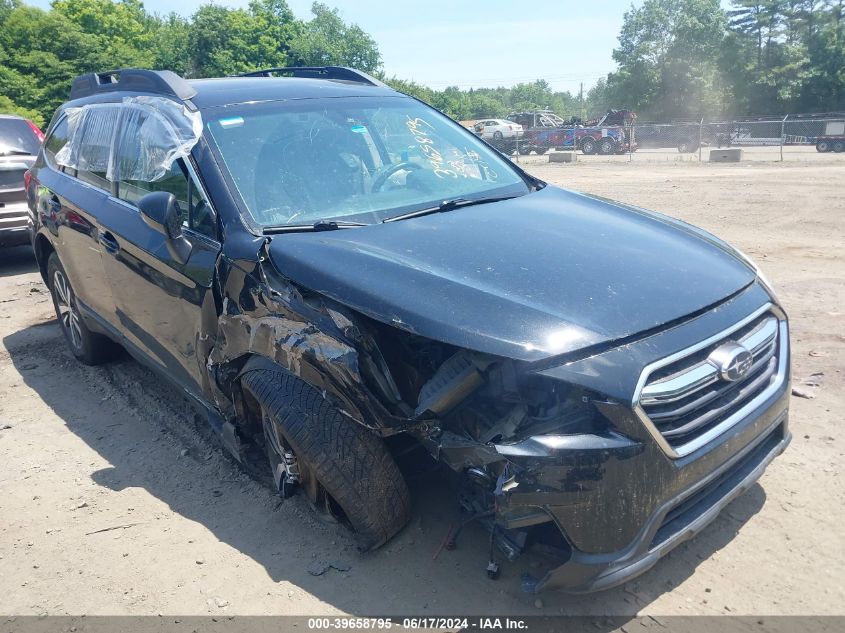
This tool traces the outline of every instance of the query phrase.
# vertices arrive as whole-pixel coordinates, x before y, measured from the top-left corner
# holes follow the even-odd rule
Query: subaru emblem
[[[716,367],[719,372],[720,377],[724,380],[733,382],[741,379],[747,374],[753,363],[753,356],[745,347],[737,343],[731,342],[718,346],[708,357],[708,362]]]

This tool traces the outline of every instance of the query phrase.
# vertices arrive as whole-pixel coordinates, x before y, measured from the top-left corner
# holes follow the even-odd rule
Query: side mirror
[[[180,207],[174,195],[167,192],[152,192],[143,196],[138,202],[138,207],[142,218],[150,227],[167,237],[166,244],[168,252],[174,260],[183,265],[187,262],[193,246],[182,234],[182,219]]]
[[[138,202],[138,207],[145,222],[151,227],[164,235],[169,239],[177,239],[182,236],[181,225],[181,211],[174,195],[167,192],[152,192],[143,196]]]

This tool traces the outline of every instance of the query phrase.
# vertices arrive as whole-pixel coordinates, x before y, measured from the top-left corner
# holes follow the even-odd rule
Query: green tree
[[[843,108],[843,68],[845,60],[845,45],[842,34],[842,0],[733,0],[734,7],[729,12],[730,22],[722,59],[723,73],[736,102],[734,111],[741,114],[777,114],[809,110],[833,110]]]
[[[808,71],[804,87],[805,98],[800,105],[804,107],[826,111],[838,111],[845,110],[845,0],[832,0],[824,3],[826,11],[814,21],[815,31],[811,33],[808,45]]]
[[[304,24],[300,34],[291,43],[290,50],[291,60],[295,65],[310,66],[335,65],[350,66],[369,73],[377,73],[381,68],[382,62],[380,53],[374,40],[356,24],[346,24],[342,19],[337,9],[332,9],[323,3],[315,2],[312,7],[313,18]]]
[[[40,127],[43,127],[45,120],[39,112],[18,106],[8,97],[4,95],[0,95],[0,114],[12,114],[24,117],[31,120]]]
[[[151,34],[151,45],[155,56],[152,67],[159,69],[168,69],[183,76],[196,76],[190,55],[190,22],[174,12],[164,16],[154,16],[150,18],[149,27]]]
[[[403,93],[417,98],[430,104],[433,100],[434,90],[410,80],[406,80],[395,77],[387,78],[381,74],[377,74],[384,82],[396,90]]]
[[[37,113],[39,120],[48,120],[56,107],[66,100],[72,79],[83,73],[129,67],[149,67],[170,69],[187,77],[223,76],[264,67],[275,67],[295,64],[337,64],[354,66],[370,72],[380,69],[381,60],[376,43],[360,27],[344,23],[337,12],[319,3],[313,6],[313,19],[305,23],[295,17],[285,0],[252,0],[246,9],[231,9],[209,3],[200,7],[191,18],[185,19],[174,13],[163,16],[148,14],[140,0],[54,0],[52,8],[46,11],[25,5],[19,0],[0,0],[0,94],[3,108]]]
[[[21,107],[38,111],[44,119],[49,119],[56,107],[66,100],[72,79],[82,73],[128,65],[137,61],[135,51],[122,46],[104,48],[103,36],[87,33],[76,23],[57,10],[45,11],[22,4],[9,12],[0,29],[0,46],[6,57],[0,77],[0,93],[10,98]]]
[[[113,60],[111,68],[123,66],[132,66],[149,67],[153,62],[155,57],[152,49],[150,33],[147,27],[147,15],[140,0],[123,0],[117,3],[110,0],[53,0],[53,12],[63,16],[76,25],[85,33],[95,37],[99,42],[106,57]]]
[[[301,22],[295,18],[285,0],[253,0],[246,9],[230,9],[212,4],[203,5],[196,12],[187,28],[187,44],[190,69],[186,71],[189,75],[199,77],[222,76],[264,68],[289,66],[291,44],[300,36],[304,28]]]
[[[718,57],[727,24],[727,17],[718,0],[645,0],[640,7],[633,7],[625,14],[617,48],[612,52],[619,70],[609,74],[601,90],[603,98],[617,107],[628,107],[648,118],[690,118],[721,110],[724,96],[718,76]]]
[[[273,65],[282,66],[290,64],[290,43],[302,34],[303,28],[302,22],[297,20],[285,0],[252,0],[249,6],[250,12],[254,18],[257,31],[259,48],[267,58],[273,60]]]
[[[263,66],[276,66],[276,59],[269,59],[260,45],[257,20],[245,9],[229,9],[220,5],[209,4],[201,6],[193,16],[188,35],[191,66],[190,75],[198,77],[213,77],[248,71]]]

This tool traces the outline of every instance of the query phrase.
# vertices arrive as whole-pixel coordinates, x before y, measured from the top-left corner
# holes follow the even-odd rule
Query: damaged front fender
[[[222,258],[222,312],[219,316],[215,344],[208,357],[207,368],[216,387],[215,398],[220,409],[235,426],[239,425],[236,407],[237,380],[250,359],[264,359],[267,367],[278,367],[293,374],[322,392],[340,412],[379,434],[389,435],[414,426],[416,421],[390,411],[373,393],[362,375],[360,342],[355,340],[355,325],[342,306],[330,306],[320,295],[308,296],[274,270],[261,245],[250,270],[244,264],[247,259]]]

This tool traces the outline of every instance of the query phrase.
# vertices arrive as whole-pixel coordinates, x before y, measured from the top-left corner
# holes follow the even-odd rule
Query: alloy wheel
[[[277,491],[282,498],[288,499],[301,490],[318,511],[321,519],[334,523],[347,520],[345,514],[334,499],[319,482],[309,465],[299,458],[280,431],[278,426],[262,406],[261,410],[262,424],[266,449]]]
[[[76,304],[75,296],[71,287],[61,270],[55,270],[53,280],[53,285],[57,309],[61,325],[67,333],[75,350],[82,350],[82,333],[79,314]]]
[[[262,424],[266,448],[272,471],[274,481],[279,494],[284,498],[288,498],[295,494],[297,488],[302,482],[302,476],[296,456],[279,431],[277,426],[262,407]]]

